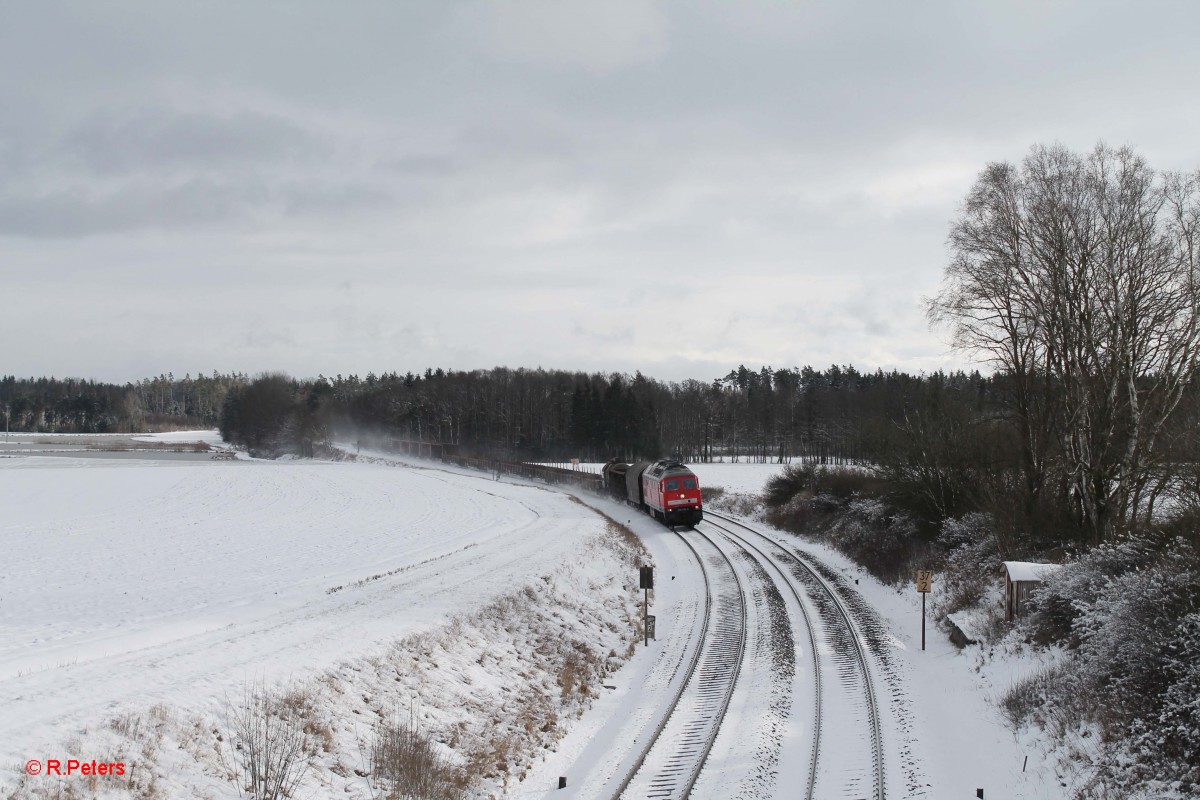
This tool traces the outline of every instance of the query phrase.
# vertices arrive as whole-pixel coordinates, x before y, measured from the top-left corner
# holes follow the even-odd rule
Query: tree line
[[[827,368],[739,368],[711,381],[664,382],[641,374],[571,372],[560,370],[498,368],[467,371],[428,369],[422,374],[376,373],[300,380],[276,373],[261,375],[229,392],[220,426],[228,441],[268,454],[310,452],[334,440],[399,439],[451,446],[464,455],[540,460],[679,457],[692,463],[718,459],[784,463],[800,457],[824,463],[874,463],[896,439],[889,432],[938,403],[980,410],[1004,389],[994,378],[960,372],[913,375],[897,371],[860,372],[851,365],[833,365]]]
[[[222,374],[214,372],[209,375],[199,373],[178,378],[170,373],[123,384],[117,384],[72,378],[0,376],[0,413],[4,413],[7,429],[20,432],[67,433],[135,433],[166,429],[216,427],[221,408],[229,388],[246,383],[248,376],[236,373]]]

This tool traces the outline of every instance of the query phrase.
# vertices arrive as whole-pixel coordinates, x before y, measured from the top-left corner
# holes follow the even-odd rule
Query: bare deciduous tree
[[[1170,473],[1160,454],[1164,429],[1194,374],[1200,337],[1200,286],[1197,282],[1200,187],[1198,175],[1158,174],[1128,147],[1115,150],[1100,144],[1087,156],[1059,147],[1035,147],[1020,166],[993,163],[978,177],[950,234],[952,257],[941,293],[928,303],[931,320],[950,324],[955,345],[980,353],[1012,380],[1014,417],[1022,438],[1022,465],[1028,502],[1033,503],[1052,481],[1094,542],[1145,517],[1150,498]]]

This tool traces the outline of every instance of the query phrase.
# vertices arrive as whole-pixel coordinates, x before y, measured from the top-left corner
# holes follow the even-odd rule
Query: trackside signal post
[[[927,593],[931,591],[933,571],[917,571],[917,589],[921,596],[922,600],[921,623],[921,650],[924,651],[925,647],[926,636],[925,632],[926,626],[925,598]]]
[[[640,587],[644,592],[644,646],[648,646],[648,642],[650,638],[654,638],[654,628],[655,618],[648,614],[648,591],[653,588],[653,567],[648,565],[643,565],[640,569]]]

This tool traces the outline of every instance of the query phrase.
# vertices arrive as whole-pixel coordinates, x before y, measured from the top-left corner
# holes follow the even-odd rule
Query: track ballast
[[[706,535],[683,540],[694,554],[703,572],[706,589],[706,607],[703,642],[696,652],[681,690],[669,707],[665,716],[617,793],[618,798],[687,798],[709,754],[734,690],[745,649],[747,630],[745,596],[737,572],[725,554]]]
[[[812,742],[812,762],[805,797],[886,798],[882,726],[869,660],[853,618],[839,594],[821,574],[820,570],[800,555],[739,521],[708,511],[705,524],[758,555],[761,562],[782,573],[801,608],[813,652],[815,697]],[[849,720],[852,724],[826,725],[829,719]]]

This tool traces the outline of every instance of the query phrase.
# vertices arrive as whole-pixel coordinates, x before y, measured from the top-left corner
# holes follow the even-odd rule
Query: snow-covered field
[[[560,596],[610,583],[620,564],[594,546],[606,523],[562,494],[432,470],[343,463],[137,460],[28,455],[0,459],[0,539],[5,553],[0,582],[0,787],[14,783],[28,758],[85,757],[90,733],[108,727],[116,714],[157,706],[216,718],[227,698],[239,696],[248,681],[270,684],[297,681],[383,654],[396,642],[445,626],[533,583],[541,590],[557,576],[568,581]],[[197,784],[182,784],[174,796],[192,792]],[[619,608],[597,620],[611,625]]]
[[[767,480],[783,471],[786,465],[757,463],[705,463],[688,465],[697,475],[701,486],[722,487],[728,492],[756,495],[763,493]]]
[[[363,748],[376,721],[400,711],[447,741],[480,754],[480,797],[590,797],[622,772],[632,751],[630,741],[664,697],[682,644],[694,627],[698,574],[678,536],[606,498],[583,497],[585,503],[631,526],[658,569],[658,641],[631,649],[638,553],[614,541],[603,517],[560,492],[418,461],[354,463],[170,460],[167,453],[101,458],[11,449],[0,459],[0,795],[17,785],[32,796],[75,778],[22,777],[27,759],[119,757],[142,777],[122,784],[90,782],[85,796],[237,797],[227,721],[230,704],[250,684],[303,687],[322,744],[302,796],[370,797]],[[889,735],[904,739],[903,769],[926,780],[905,792],[907,797],[968,797],[984,787],[989,798],[1055,798],[1067,794],[1034,737],[1012,735],[991,700],[1034,662],[990,660],[976,648],[959,652],[931,628],[926,652],[919,651],[919,596],[879,585],[831,550],[803,545],[859,583],[857,588],[892,630],[905,712]],[[779,465],[715,464],[695,467],[704,483],[755,493]],[[600,670],[579,684],[563,677],[572,652]],[[725,741],[721,759],[753,757]],[[779,785],[775,797],[790,797],[795,786]],[[568,790],[556,793],[558,776],[569,776]]]

